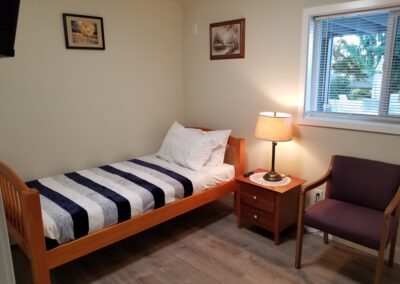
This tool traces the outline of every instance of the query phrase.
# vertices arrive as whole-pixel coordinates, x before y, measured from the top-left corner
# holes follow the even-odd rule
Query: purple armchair
[[[391,243],[389,258],[389,266],[393,266],[393,263],[400,212],[400,165],[396,165],[387,163],[345,156],[333,156],[327,173],[320,179],[302,188],[300,196],[295,267],[299,269],[301,265],[302,242],[304,226],[309,226],[324,232],[324,242],[328,245],[328,233],[373,249],[378,250],[378,258],[376,266],[375,283],[380,283],[383,266],[385,249]],[[319,186],[326,183],[325,199],[304,210],[306,192]]]

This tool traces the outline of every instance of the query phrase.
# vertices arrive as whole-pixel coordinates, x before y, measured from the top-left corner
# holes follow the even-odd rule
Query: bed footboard
[[[21,248],[30,259],[33,277],[35,283],[50,283],[50,278],[46,255],[45,241],[43,229],[43,223],[41,215],[40,200],[38,191],[28,188],[19,176],[8,166],[0,161],[0,187],[3,200],[6,220],[9,233],[13,239]]]

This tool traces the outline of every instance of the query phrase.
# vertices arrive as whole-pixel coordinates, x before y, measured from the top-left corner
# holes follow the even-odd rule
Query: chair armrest
[[[331,174],[331,173],[330,169],[326,174],[317,180],[307,185],[303,186],[302,191],[301,189],[301,194],[305,194],[306,192],[319,186],[326,182],[329,178]]]
[[[332,172],[332,168],[335,157],[335,155],[333,155],[327,172],[326,172],[324,176],[323,176],[317,180],[307,185],[303,186],[300,192],[299,206],[298,221],[300,225],[302,219],[305,207],[306,196],[306,192],[321,185],[327,181],[330,177]]]
[[[322,177],[315,181],[309,184],[304,185],[301,190],[301,195],[305,195],[306,192],[319,186],[326,182],[329,178],[331,176],[333,163],[335,158],[335,155],[333,155],[331,159],[331,161],[329,167],[327,171]]]
[[[389,203],[384,212],[385,218],[389,218],[393,212],[400,204],[400,185],[397,191],[397,192],[393,198]],[[396,214],[396,217],[398,217],[397,215],[399,215],[400,214],[400,210],[397,210]]]

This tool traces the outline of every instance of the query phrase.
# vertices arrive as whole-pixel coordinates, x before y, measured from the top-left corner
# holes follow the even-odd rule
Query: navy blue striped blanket
[[[71,241],[110,226],[127,220],[138,215],[191,195],[195,192],[232,178],[234,174],[232,167],[226,167],[216,175],[205,172],[199,173],[162,160],[154,156],[146,156],[140,158],[99,167],[36,180],[27,182],[28,187],[35,188],[39,191],[47,247],[51,248]]]

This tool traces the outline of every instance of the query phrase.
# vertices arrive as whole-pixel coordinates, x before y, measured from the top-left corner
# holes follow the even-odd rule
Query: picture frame
[[[245,19],[239,19],[215,23],[210,24],[210,59],[212,60],[225,59],[244,58],[245,54]]]
[[[63,13],[63,20],[66,49],[91,49],[104,50],[105,48],[104,32],[103,23],[103,18],[101,17],[73,14]]]

